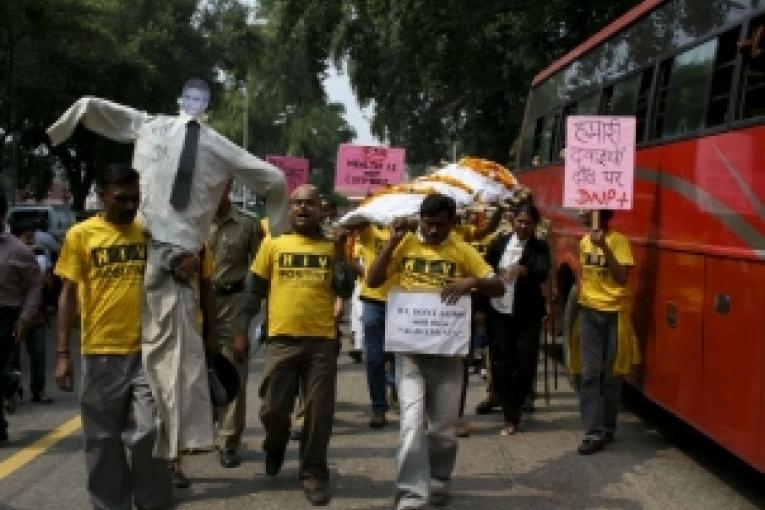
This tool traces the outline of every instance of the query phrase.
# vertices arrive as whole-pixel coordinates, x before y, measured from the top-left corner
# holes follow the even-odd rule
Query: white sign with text
[[[471,296],[463,296],[453,305],[443,303],[439,292],[417,292],[391,291],[388,295],[386,312],[385,351],[393,352],[446,355],[467,355],[470,340],[471,318]]]

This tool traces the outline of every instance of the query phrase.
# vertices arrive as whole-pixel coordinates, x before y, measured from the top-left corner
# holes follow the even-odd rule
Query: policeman
[[[246,381],[248,369],[248,339],[244,334],[236,333],[235,321],[239,314],[241,295],[245,289],[245,279],[252,261],[263,237],[263,233],[259,223],[233,207],[229,197],[232,182],[230,180],[218,206],[211,228],[209,242],[214,257],[214,276],[213,281],[216,315],[214,336],[219,343],[221,351],[238,369],[241,383],[239,396],[226,407],[217,410],[217,441],[220,451],[220,462],[223,467],[233,468],[241,464],[237,453],[245,425]]]

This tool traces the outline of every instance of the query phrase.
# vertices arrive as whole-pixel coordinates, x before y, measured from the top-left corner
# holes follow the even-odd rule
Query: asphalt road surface
[[[450,508],[471,510],[540,509],[744,509],[765,508],[765,477],[651,404],[627,392],[616,441],[604,451],[586,458],[575,453],[581,436],[576,397],[562,376],[546,404],[540,376],[535,412],[525,416],[519,435],[500,437],[501,415],[474,416],[474,407],[484,393],[480,375],[471,375],[467,414],[474,427],[471,437],[460,440]],[[28,400],[9,418],[11,442],[0,450],[0,509],[59,510],[88,508],[76,394],[62,394],[55,389],[52,379],[47,389],[56,400],[52,405],[31,404]],[[384,430],[367,428],[369,407],[363,365],[354,364],[345,353],[340,358],[337,411],[329,454],[333,497],[328,508],[370,510],[392,508],[394,461],[398,428],[397,415],[390,413],[391,422]],[[194,483],[190,489],[176,491],[177,509],[255,508],[284,510],[310,508],[297,481],[297,443],[291,442],[283,471],[275,478],[265,477],[260,446],[264,434],[257,416],[259,404],[257,389],[263,365],[262,353],[251,360],[247,402],[248,423],[240,467],[226,470],[219,465],[217,453],[209,452],[184,457],[185,471]]]

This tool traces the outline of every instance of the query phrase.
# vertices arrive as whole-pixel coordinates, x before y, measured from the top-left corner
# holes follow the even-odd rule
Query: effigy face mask
[[[205,111],[209,103],[209,93],[201,89],[195,88],[187,88],[183,90],[182,96],[179,100],[181,111],[192,117],[197,117]]]

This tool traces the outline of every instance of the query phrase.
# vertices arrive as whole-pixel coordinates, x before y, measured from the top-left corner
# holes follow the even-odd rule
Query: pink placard
[[[566,129],[565,169],[563,206],[584,210],[605,209],[630,210],[633,206],[633,191],[636,121],[634,117],[584,116],[568,116]]]
[[[281,169],[284,173],[287,181],[289,194],[299,186],[308,183],[309,175],[309,160],[307,159],[288,156],[266,155],[266,161]]]
[[[405,157],[405,150],[401,148],[391,148],[375,146],[364,146],[349,144],[339,144],[335,180],[335,191],[350,196],[363,196],[369,192],[387,184],[396,184],[402,181]]]

